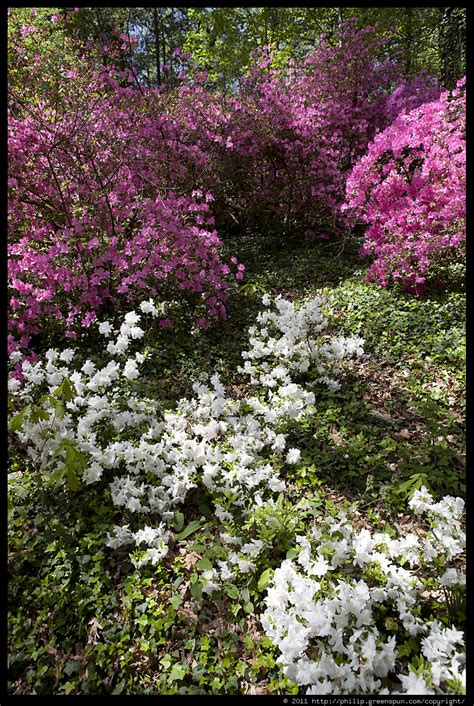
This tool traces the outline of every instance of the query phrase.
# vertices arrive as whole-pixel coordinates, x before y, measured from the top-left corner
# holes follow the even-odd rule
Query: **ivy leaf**
[[[113,694],[118,695],[116,694],[121,694],[124,690],[126,683],[124,679],[123,680],[119,682],[113,690],[112,693]]]
[[[171,659],[169,655],[165,655],[164,657],[160,659],[160,663],[164,668],[165,670],[169,668],[171,664]]]
[[[69,660],[65,665],[63,669],[65,673],[69,676],[73,675],[72,674],[81,670],[81,662],[78,660]]]
[[[174,595],[169,601],[170,605],[176,610],[183,602],[183,598],[179,595]]]
[[[169,675],[169,679],[172,681],[177,681],[183,678],[186,674],[188,670],[180,664],[174,664],[171,670]]]

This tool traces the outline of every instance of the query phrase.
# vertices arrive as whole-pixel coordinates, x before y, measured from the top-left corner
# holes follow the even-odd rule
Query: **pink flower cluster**
[[[347,181],[347,205],[353,215],[367,226],[362,254],[376,256],[369,270],[368,280],[386,286],[391,281],[400,282],[407,290],[420,294],[437,263],[463,255],[465,240],[466,149],[465,144],[465,79],[461,79],[453,92],[443,92],[439,98],[400,115],[387,129],[375,137],[367,152],[354,167]]]

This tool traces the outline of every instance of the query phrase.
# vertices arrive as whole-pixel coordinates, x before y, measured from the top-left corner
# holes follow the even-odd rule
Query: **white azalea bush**
[[[432,612],[437,600],[447,600],[452,609],[456,587],[465,585],[465,573],[457,567],[465,549],[465,534],[461,524],[464,502],[461,498],[446,497],[436,504],[425,487],[415,491],[408,504],[414,513],[424,515],[425,521],[416,532],[400,532],[394,539],[387,533],[354,528],[348,517],[328,518],[310,532],[309,536],[297,536],[299,551],[297,559],[284,561],[276,570],[266,598],[266,608],[261,621],[268,636],[281,652],[278,662],[282,665],[286,676],[307,689],[307,694],[420,694],[465,693],[464,634],[452,625],[443,625]],[[407,655],[409,667],[404,664]]]
[[[254,506],[270,499],[272,495],[285,490],[285,484],[272,464],[272,457],[293,465],[299,461],[300,449],[288,448],[284,424],[309,412],[316,399],[312,389],[319,381],[335,389],[338,383],[328,375],[343,357],[362,354],[362,339],[338,339],[321,333],[328,324],[321,311],[326,299],[318,296],[297,309],[294,304],[277,296],[273,304],[265,295],[263,302],[266,308],[250,331],[250,349],[242,354],[246,362],[241,371],[248,380],[248,396],[238,400],[229,396],[217,375],[193,383],[194,397],[181,399],[173,410],[163,410],[159,402],[129,388],[129,383],[138,380],[145,357],[141,352],[130,353],[133,346],[144,337],[143,318],[160,316],[160,309],[152,300],[141,302],[140,313],[130,311],[117,331],[109,321],[98,324],[98,332],[108,340],[105,359],[100,367],[91,360],[75,365],[76,350],[48,350],[43,361],[22,363],[23,383],[12,377],[8,386],[20,411],[10,427],[46,479],[60,480],[65,476],[72,489],[108,477],[113,504],[127,512],[155,519],[138,530],[132,530],[129,523],[116,526],[109,536],[109,547],[131,545],[140,548],[133,556],[136,564],[155,563],[167,555],[169,538],[168,525],[192,488],[203,487],[212,495],[216,516],[222,520],[246,514]],[[317,376],[303,385],[297,380],[313,366]],[[253,566],[245,557],[228,559],[241,568]],[[230,572],[227,561],[223,576]]]
[[[315,338],[318,334],[322,334],[328,326],[328,321],[323,312],[323,308],[328,302],[327,297],[316,297],[296,308],[293,302],[276,297],[274,310],[270,309],[271,300],[269,295],[263,295],[262,302],[267,308],[258,314],[257,325],[249,329],[251,349],[242,354],[246,362],[239,370],[249,375],[252,383],[275,391],[275,398],[285,393],[287,389],[294,391],[292,374],[307,373],[311,368],[316,374],[314,381],[323,383],[333,390],[340,389],[340,384],[332,377],[339,372],[338,361],[352,355],[362,356],[364,340],[358,337],[337,337]]]

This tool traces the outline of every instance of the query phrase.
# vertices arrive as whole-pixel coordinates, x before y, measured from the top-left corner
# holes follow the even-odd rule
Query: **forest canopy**
[[[443,84],[450,89],[465,72],[465,51],[466,9],[457,7],[404,7],[334,8],[314,7],[154,8],[38,8],[35,22],[48,21],[52,14],[64,18],[63,31],[95,45],[104,62],[114,59],[104,47],[114,43],[120,35],[136,37],[136,43],[121,60],[134,68],[141,81],[149,85],[156,85],[179,75],[181,64],[174,50],[181,49],[188,54],[200,69],[207,72],[209,81],[221,89],[230,90],[250,68],[252,52],[263,46],[272,46],[276,66],[285,66],[290,58],[297,59],[316,46],[320,36],[324,34],[332,42],[344,21],[354,16],[359,27],[377,26],[380,34],[391,33],[389,50],[392,56],[404,61],[407,76],[415,75],[422,68],[438,76]],[[10,8],[9,24],[11,28],[28,18],[30,9]],[[56,38],[61,32],[55,31]]]

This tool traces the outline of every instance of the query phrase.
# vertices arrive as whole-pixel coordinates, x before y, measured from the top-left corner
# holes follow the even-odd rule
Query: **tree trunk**
[[[457,80],[463,75],[463,61],[465,54],[464,42],[465,8],[449,8],[439,8],[439,50],[441,69],[441,79],[446,88],[453,88]]]
[[[162,42],[162,46],[163,64],[167,65],[166,64],[166,40],[164,22],[164,16],[162,15],[161,14],[160,21],[161,36]]]
[[[405,10],[406,21],[405,44],[406,75],[409,76],[411,71],[412,65],[412,58],[413,36],[413,7],[406,7]]]
[[[161,79],[160,56],[160,36],[159,31],[157,10],[155,7],[153,10],[154,31],[155,39],[155,55],[157,83],[159,85],[161,85]]]

